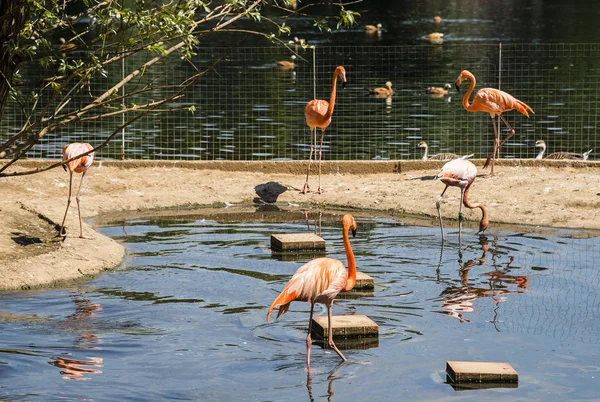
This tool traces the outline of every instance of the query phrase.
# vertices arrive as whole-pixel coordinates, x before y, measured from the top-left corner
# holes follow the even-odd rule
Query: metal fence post
[[[122,126],[123,124],[122,133],[121,155],[121,160],[125,160],[125,113],[122,113]],[[121,61],[122,72],[122,76],[121,79],[124,80],[125,76],[125,58],[123,57]],[[125,102],[125,85],[122,85],[122,90],[123,102]],[[125,103],[123,103],[122,107],[125,108]]]
[[[499,54],[498,60],[498,89],[501,90],[502,68],[502,44],[500,41],[498,50]],[[501,126],[500,122],[501,120],[499,117],[496,122],[497,126],[497,131],[499,139],[500,139],[500,130]],[[498,147],[497,152],[497,153],[494,157],[498,159],[500,159],[500,147]]]
[[[316,94],[316,48],[313,44],[312,48],[313,52],[313,95],[313,99],[317,99]]]

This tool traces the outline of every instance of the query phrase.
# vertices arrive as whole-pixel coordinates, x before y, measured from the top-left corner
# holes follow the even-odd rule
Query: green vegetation
[[[163,2],[140,0],[118,2],[113,0],[3,0],[0,4],[0,119],[9,101],[18,104],[25,122],[16,133],[0,144],[0,176],[16,175],[4,171],[48,135],[70,124],[120,118],[118,127],[101,138],[101,142],[94,150],[104,147],[122,129],[151,112],[168,112],[176,109],[194,111],[194,105],[171,106],[172,102],[182,97],[185,91],[215,65],[194,66],[194,51],[216,35],[227,34],[257,35],[281,46],[286,46],[291,30],[285,21],[293,14],[309,15],[312,4],[297,7],[296,0],[228,0],[220,1],[186,0]],[[151,80],[140,80],[150,69],[169,58],[178,58],[194,67],[195,74],[181,78],[180,82],[161,83]],[[321,30],[330,31],[330,24],[337,27],[354,25],[358,15],[338,2],[339,15],[314,21]],[[113,71],[126,59],[137,63],[115,82]],[[91,94],[95,83],[105,81],[109,75],[113,78],[101,94]],[[146,95],[141,105],[135,102],[136,96],[160,93],[158,99]],[[89,94],[88,101],[73,105],[79,94]],[[60,166],[58,162],[46,168],[17,174],[29,174]],[[138,78],[142,84],[124,86]],[[36,74],[21,74],[25,69]]]

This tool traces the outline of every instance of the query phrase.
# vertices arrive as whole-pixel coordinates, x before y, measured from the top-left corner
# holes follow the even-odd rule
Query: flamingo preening
[[[491,163],[491,169],[490,176],[494,176],[494,162],[498,149],[514,135],[515,131],[509,124],[501,113],[515,109],[529,118],[529,112],[534,113],[533,109],[523,102],[503,91],[492,88],[482,88],[474,95],[473,102],[469,105],[469,98],[474,89],[476,84],[476,80],[473,74],[466,70],[462,70],[459,76],[455,83],[456,89],[460,92],[460,86],[463,81],[469,79],[471,83],[467,93],[464,95],[462,104],[465,110],[472,112],[484,112],[489,113],[493,123],[494,133],[494,150],[487,159],[483,167],[484,169]],[[509,134],[501,144],[499,142],[500,137],[496,125],[495,117],[497,114],[509,130]]]
[[[287,312],[292,301],[303,301],[311,303],[308,332],[306,340],[307,355],[306,353],[306,366],[310,368],[310,355],[312,320],[315,303],[321,303],[327,307],[328,317],[328,344],[343,360],[347,360],[333,342],[332,325],[332,306],[334,299],[340,291],[349,291],[354,287],[356,280],[356,267],[355,258],[350,244],[348,230],[352,231],[353,237],[356,233],[357,225],[352,215],[347,214],[342,217],[343,241],[348,264],[348,271],[340,260],[325,257],[314,259],[299,268],[292,277],[283,290],[270,307],[268,311],[266,321],[269,322],[270,315],[274,308],[279,307],[277,318]]]
[[[78,209],[80,228],[80,238],[85,238],[83,235],[82,222],[80,210],[80,200],[79,195],[85,174],[90,166],[92,165],[94,158],[94,154],[93,152],[87,155],[82,156],[69,162],[62,167],[66,170],[68,169],[70,175],[69,182],[69,193],[67,205],[59,233],[59,236],[66,237],[66,233],[64,230],[64,226],[67,214],[71,201],[73,173],[80,173],[82,174],[79,188],[76,197]],[[65,145],[62,150],[62,157],[63,161],[68,160],[72,158],[85,153],[93,149],[92,145],[88,143],[70,143],[72,144]]]
[[[309,101],[305,107],[305,116],[307,124],[310,129],[310,147],[309,160],[307,172],[306,181],[301,192],[303,194],[309,191],[308,181],[313,151],[316,144],[313,144],[313,133],[316,141],[316,128],[320,128],[322,132],[319,153],[319,163],[318,194],[324,191],[321,185],[321,172],[322,150],[325,130],[330,124],[335,105],[337,80],[339,75],[343,87],[345,87],[346,81],[346,72],[344,66],[338,66],[334,72],[331,93],[329,102],[324,100],[316,99]]]
[[[464,159],[456,159],[447,163],[443,166],[440,174],[441,180],[445,185],[444,189],[436,202],[436,206],[438,214],[442,236],[442,243],[444,239],[443,226],[440,208],[440,203],[444,194],[449,186],[459,187],[461,190],[461,202],[459,208],[459,243],[460,241],[462,221],[463,219],[462,212],[462,204],[471,209],[480,208],[482,212],[482,217],[479,226],[479,232],[483,232],[489,225],[488,217],[486,208],[482,203],[471,204],[468,199],[468,193],[477,175],[477,167],[471,162]]]

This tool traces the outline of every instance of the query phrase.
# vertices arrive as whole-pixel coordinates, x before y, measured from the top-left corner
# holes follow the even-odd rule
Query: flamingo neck
[[[536,159],[543,159],[543,155],[546,149],[546,148],[545,144],[541,145],[540,144],[541,149],[537,156],[536,155]]]
[[[332,116],[334,109],[336,98],[337,78],[340,74],[338,70],[334,71],[332,86],[328,108],[326,113],[325,118],[328,119]]]
[[[469,99],[476,85],[476,81],[475,77],[471,74],[469,74],[467,78],[470,79],[471,83],[468,90],[467,91],[463,98],[462,104],[464,109],[468,111],[469,111],[470,106],[469,101]]]
[[[482,212],[482,217],[480,223],[480,228],[483,226],[487,227],[488,223],[488,216],[486,207],[482,204],[481,203],[477,203],[471,204],[468,199],[468,193],[470,189],[473,182],[472,180],[472,182],[468,184],[463,196],[463,204],[470,209],[480,208]]]
[[[348,275],[346,284],[343,291],[348,291],[352,289],[356,282],[356,266],[354,254],[350,243],[349,238],[348,232],[349,228],[344,225],[343,232],[343,240],[348,266]]]

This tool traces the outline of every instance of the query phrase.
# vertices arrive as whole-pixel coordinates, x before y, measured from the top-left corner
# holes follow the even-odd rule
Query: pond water
[[[294,72],[277,68],[276,61],[290,59],[290,52],[255,35],[225,34],[203,39],[192,64],[175,59],[151,68],[126,87],[131,91],[151,83],[157,86],[178,84],[205,67],[210,71],[179,100],[168,105],[181,111],[151,114],[128,127],[123,134],[96,155],[102,159],[247,160],[308,160],[310,139],[303,112],[307,101],[314,97],[313,79],[318,99],[329,99],[332,72],[337,65],[344,65],[348,72],[348,89],[339,92],[334,117],[324,139],[325,160],[419,159],[423,151],[416,146],[421,141],[428,141],[431,154],[446,152],[485,158],[492,152],[493,125],[485,113],[466,113],[461,106],[462,94],[451,88],[449,95],[435,98],[425,93],[425,88],[453,84],[462,69],[470,69],[477,77],[479,87],[501,88],[531,106],[536,114],[529,119],[513,111],[505,116],[517,133],[502,149],[501,158],[532,158],[537,155],[536,140],[543,139],[548,145],[548,152],[567,151],[581,153],[593,149],[590,159],[597,159],[600,138],[597,134],[600,105],[598,65],[600,61],[597,16],[580,2],[560,0],[537,0],[523,4],[521,0],[489,1],[435,1],[419,2],[372,1],[347,6],[361,13],[360,23],[352,28],[320,33],[313,20],[334,14],[339,10],[329,4],[310,6],[285,21],[293,30],[293,36],[281,38],[288,41],[296,35],[317,46],[315,52],[293,48],[299,52]],[[60,127],[29,153],[28,157],[59,158],[63,144],[79,140],[97,145],[122,124],[121,115],[110,118]],[[110,68],[106,80],[95,80],[92,87],[66,105],[64,111],[87,104],[116,83],[123,74],[120,62]],[[10,103],[0,124],[0,141],[18,132],[28,118],[21,111],[23,105]],[[382,100],[368,95],[368,89],[383,86],[387,80],[393,82],[394,96]],[[157,89],[132,98],[137,105],[153,101],[167,94]],[[385,29],[381,36],[365,34],[364,25],[381,22]],[[443,45],[430,44],[425,35],[437,30],[445,34]],[[147,60],[145,54],[126,62],[126,75]],[[23,67],[23,73],[38,83],[39,65]],[[55,97],[53,91],[37,105],[42,108]],[[432,23],[436,13],[443,17],[441,25]],[[245,21],[244,28],[255,29],[253,21]],[[508,130],[502,125],[504,139]],[[186,109],[195,106],[194,114]]]
[[[345,261],[339,221],[341,214],[330,212],[280,212],[238,211],[234,213],[197,211],[186,215],[131,219],[103,224],[99,231],[124,243],[129,251],[122,269],[70,288],[0,294],[0,316],[3,331],[0,346],[0,398],[10,400],[192,400],[215,401],[251,400],[274,401],[323,400],[353,401],[420,400],[595,400],[599,397],[600,356],[599,283],[600,238],[596,232],[495,225],[486,235],[478,236],[472,223],[466,225],[459,248],[456,222],[447,221],[443,250],[435,220],[418,220],[407,217],[371,216],[356,211],[358,233],[351,241],[359,269],[376,279],[374,291],[353,293],[335,301],[333,314],[366,314],[379,325],[379,339],[344,350],[349,362],[340,366],[338,356],[316,344],[312,346],[311,373],[305,371],[305,342],[309,305],[294,302],[286,315],[265,324],[266,310],[297,268],[313,256],[303,255],[290,258],[272,253],[268,245],[271,233],[318,232],[327,242],[327,255]],[[459,392],[445,381],[445,364],[447,360],[507,361],[519,372],[519,386]],[[316,315],[326,313],[319,305]]]

